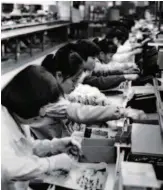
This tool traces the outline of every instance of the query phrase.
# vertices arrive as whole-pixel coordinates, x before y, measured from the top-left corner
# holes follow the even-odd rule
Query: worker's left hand
[[[134,54],[138,54],[142,53],[143,49],[142,48],[138,48],[134,50],[133,53]]]
[[[70,155],[71,156],[76,157],[80,156],[81,150],[81,142],[73,137],[64,137],[66,138],[56,139],[56,138],[52,140],[51,147],[51,152],[52,154],[61,153],[66,153]]]
[[[124,116],[135,120],[142,120],[147,118],[147,116],[144,111],[135,109],[129,107],[127,108],[126,108],[124,112]]]
[[[150,38],[146,38],[145,40],[141,42],[142,46],[149,42],[150,41],[152,40]]]

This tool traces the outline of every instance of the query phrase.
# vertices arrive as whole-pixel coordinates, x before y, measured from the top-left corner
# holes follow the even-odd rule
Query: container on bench
[[[115,163],[115,155],[114,140],[110,139],[100,139],[84,138],[83,142],[82,143],[82,148],[83,156],[80,161],[86,163],[98,163],[102,162],[111,163]]]

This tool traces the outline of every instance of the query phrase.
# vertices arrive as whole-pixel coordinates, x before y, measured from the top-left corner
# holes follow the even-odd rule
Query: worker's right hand
[[[71,157],[64,153],[60,154],[57,154],[59,155],[49,157],[47,158],[49,161],[49,172],[55,171],[57,170],[61,170],[70,171],[73,166],[73,163],[76,161],[71,158]]]
[[[138,74],[125,74],[124,77],[127,81],[128,80],[132,81],[136,80],[139,76]]]
[[[133,47],[133,51],[134,50],[138,48],[141,48],[142,46],[142,44],[140,43],[134,43],[132,49]]]
[[[136,48],[133,52],[134,56],[135,54],[139,54],[142,53],[143,49],[141,48]]]
[[[146,38],[145,40],[141,42],[142,46],[149,42],[150,41],[152,40],[150,38]]]

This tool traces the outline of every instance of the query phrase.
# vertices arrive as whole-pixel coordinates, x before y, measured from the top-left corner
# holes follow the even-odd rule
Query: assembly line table
[[[44,36],[45,32],[50,31],[54,31],[55,29],[55,35],[61,38],[63,39],[61,40],[67,41],[68,37],[68,28],[70,24],[71,23],[62,23],[58,24],[54,23],[55,24],[48,24],[33,26],[29,27],[19,28],[13,30],[1,31],[1,46],[4,46],[4,53],[6,52],[6,48],[5,48],[8,42],[8,40],[13,39],[17,40],[16,41],[15,55],[15,59],[17,60],[19,56],[19,42],[20,42],[22,38],[24,38],[29,37],[27,38],[32,39],[33,35],[38,34],[40,34],[41,48],[43,52],[44,50]],[[32,55],[32,44],[30,44],[29,46],[30,52],[31,57]],[[3,56],[3,52],[0,53],[2,53],[2,57]],[[57,29],[57,33],[56,31]],[[1,50],[2,51],[2,47]]]
[[[67,24],[61,24],[47,25],[33,26],[29,28],[30,27],[26,27],[12,30],[4,31],[1,32],[1,41],[6,40],[10,38],[18,37],[20,36],[27,35],[33,33],[41,32],[49,30],[56,28],[60,28],[65,27],[67,28],[69,25],[69,23],[65,23]]]

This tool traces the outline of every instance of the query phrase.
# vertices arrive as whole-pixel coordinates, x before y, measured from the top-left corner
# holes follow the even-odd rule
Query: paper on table
[[[44,182],[56,185],[67,188],[79,190],[84,190],[84,188],[81,188],[78,183],[77,185],[77,180],[80,178],[84,171],[84,170],[89,169],[94,169],[98,170],[106,168],[106,172],[103,179],[102,178],[104,185],[103,183],[103,187],[104,187],[107,177],[108,173],[108,169],[107,164],[103,163],[96,164],[80,163],[79,164],[79,165],[74,167],[69,173],[67,176],[61,175],[60,174],[62,173],[56,172],[55,172],[51,175],[46,175],[42,176]]]

